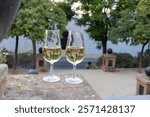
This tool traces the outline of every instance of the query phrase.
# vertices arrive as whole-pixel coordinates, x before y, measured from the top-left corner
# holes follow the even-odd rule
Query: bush
[[[33,54],[28,52],[24,53],[19,53],[18,56],[18,66],[20,66],[22,68],[31,68],[32,66],[32,62]]]
[[[148,66],[150,66],[150,48],[149,48],[145,50],[144,55],[142,59],[142,67],[144,67],[144,68]]]
[[[127,53],[115,53],[116,57],[117,55],[116,63],[116,67],[121,68],[133,68],[138,67],[138,64],[137,57],[133,57],[131,54]]]
[[[3,63],[7,62],[6,61],[6,55],[1,49],[0,52],[0,64]]]
[[[144,68],[148,66],[150,66],[150,54],[147,54],[143,56],[142,61],[142,67],[144,67]]]
[[[32,53],[26,52],[28,53],[19,53],[18,56],[18,62],[17,67],[24,68],[31,68],[32,64],[32,57],[33,57]],[[15,59],[14,54],[9,54],[11,55],[7,55],[6,60],[6,64],[7,64],[9,68],[13,68],[14,60]]]
[[[7,62],[6,61],[6,55],[0,52],[0,64],[3,63]]]

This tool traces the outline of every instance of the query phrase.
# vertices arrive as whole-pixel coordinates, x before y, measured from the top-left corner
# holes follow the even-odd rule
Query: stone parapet
[[[6,85],[8,76],[8,66],[5,64],[0,64],[0,99],[4,99],[5,98],[4,94],[6,89]]]
[[[71,75],[73,74],[60,75],[63,73],[61,72],[59,76],[61,77],[61,80],[59,82],[53,83],[45,82],[42,78],[49,75],[49,73],[40,73],[36,75],[9,75],[8,83],[7,87],[6,100],[97,100],[101,99],[97,93],[95,91],[81,75],[79,76],[83,78],[83,83],[74,85],[65,82],[66,76]]]
[[[37,54],[36,57],[36,70],[39,72],[47,72],[48,70],[48,63],[44,60],[43,55],[44,54]]]
[[[105,72],[106,71],[112,72],[116,71],[115,67],[116,61],[116,56],[112,54],[105,54],[101,57],[103,57],[102,68]]]
[[[149,95],[150,93],[150,77],[145,74],[146,73],[143,73],[139,75],[138,74],[137,79],[136,90],[136,94],[139,95]]]

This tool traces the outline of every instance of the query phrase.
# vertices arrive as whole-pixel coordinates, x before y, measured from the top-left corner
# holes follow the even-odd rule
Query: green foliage
[[[116,11],[113,12],[116,12],[117,10],[118,15],[116,19],[118,20],[114,26],[110,31],[110,37],[112,40],[123,41],[127,42],[127,43],[131,42],[131,45],[134,45],[143,44],[150,41],[150,5],[150,1],[148,0],[121,0],[118,2],[118,6]]]
[[[137,20],[135,28],[133,32],[134,38],[135,38],[135,42],[140,43],[144,43],[148,40],[149,43],[150,41],[150,1],[148,0],[140,0],[137,6],[137,12],[136,16]]]
[[[143,67],[145,67],[150,66],[150,54],[146,54],[143,56],[142,63]]]
[[[123,68],[133,68],[138,67],[138,63],[137,58],[132,56],[131,54],[127,53],[115,53],[116,57],[117,55],[116,63],[116,67]]]
[[[0,49],[0,64],[3,63],[7,62],[6,61],[6,58],[8,53],[7,52],[6,53],[4,49]]]
[[[21,36],[21,35],[29,38],[36,41],[41,40],[44,38],[45,30],[47,29],[51,29],[54,22],[58,22],[59,23],[58,27],[62,33],[67,23],[66,15],[64,11],[55,4],[54,4],[48,0],[24,0],[21,5],[20,9],[13,25],[12,26],[9,34],[13,37],[17,35]]]
[[[36,41],[40,41],[44,39],[46,29],[52,29],[54,23],[57,23],[58,28],[60,31],[61,34],[65,29],[67,22],[67,17],[65,13],[62,9],[57,6],[57,4],[53,3],[49,0],[22,0],[21,6],[16,18],[13,24],[9,33],[9,36],[13,37],[16,36],[23,36],[28,38],[32,40],[33,48],[33,69],[35,66],[35,62],[36,46]],[[17,68],[15,67],[17,64],[17,54],[18,46],[16,42],[15,57],[14,68]]]
[[[100,40],[104,38],[105,31],[106,21],[107,16],[106,13],[101,12],[103,11],[101,10],[105,7],[103,3],[101,2],[98,1],[100,0],[95,0],[89,1],[81,0],[82,4],[82,9],[84,12],[82,18],[77,20],[77,24],[80,25],[82,25],[87,26],[88,24],[88,27],[86,31],[89,33],[91,38],[96,40],[96,41]]]
[[[80,0],[80,1],[82,4],[82,8],[83,14],[82,18],[76,20],[78,25],[88,26],[86,30],[86,32],[90,35],[91,39],[93,39],[99,43],[100,40],[102,42],[103,52],[104,53],[106,53],[107,46],[107,42],[109,34],[110,33],[108,33],[114,23],[112,22],[116,21],[113,19],[116,17],[112,17],[112,15],[116,2],[116,0],[84,0]]]
[[[130,37],[132,37],[133,30],[135,25],[135,13],[136,3],[137,5],[136,0],[119,0],[118,4],[117,2],[117,7],[115,11],[113,11],[114,16],[116,16],[114,24],[111,29],[109,33],[110,33],[109,38],[115,43],[117,43],[119,41],[128,43],[130,41]]]
[[[71,10],[71,3],[69,2],[58,2],[57,4],[59,8],[60,8],[65,12],[67,16],[67,20],[70,21],[71,21],[71,20],[75,13]]]
[[[6,61],[6,55],[1,52],[0,53],[0,64],[3,63],[7,62]]]
[[[116,67],[123,68],[137,68],[139,65],[139,60],[140,56],[135,57],[128,53],[115,53],[116,57],[117,55],[116,63]],[[150,65],[150,54],[145,54],[142,59],[142,67],[144,68]]]

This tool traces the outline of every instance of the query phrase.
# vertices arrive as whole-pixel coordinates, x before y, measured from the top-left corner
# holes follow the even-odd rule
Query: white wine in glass
[[[82,83],[83,80],[79,77],[76,76],[76,65],[83,61],[85,55],[84,46],[84,40],[82,34],[79,32],[74,31],[70,31],[68,36],[66,50],[66,58],[72,65],[73,63],[73,75],[70,77],[66,78],[66,81],[67,83],[76,84]]]
[[[59,35],[59,31],[57,30],[46,30],[45,40],[44,43],[43,52],[43,56],[46,61],[50,63],[50,75],[43,78],[44,81],[51,82],[56,82],[60,80],[60,77],[55,75],[53,71],[53,64],[58,61],[61,57],[62,52],[60,39]]]

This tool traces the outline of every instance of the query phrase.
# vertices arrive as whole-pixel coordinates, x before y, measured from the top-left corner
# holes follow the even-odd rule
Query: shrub
[[[142,59],[142,66],[145,67],[150,66],[150,54],[145,54]]]
[[[117,55],[116,63],[116,67],[123,68],[131,68],[138,67],[138,63],[137,58],[132,56],[131,54],[127,53],[115,53],[116,57]]]
[[[144,68],[148,66],[150,66],[150,48],[149,48],[145,50],[144,55],[142,59],[142,67],[144,67]],[[149,45],[149,47],[150,47],[150,46]]]
[[[0,50],[0,64],[3,63],[7,62],[6,61],[6,54],[4,53]]]

